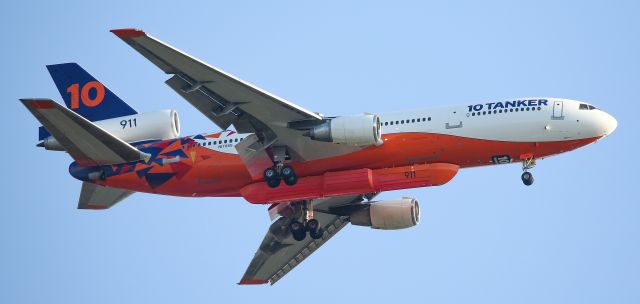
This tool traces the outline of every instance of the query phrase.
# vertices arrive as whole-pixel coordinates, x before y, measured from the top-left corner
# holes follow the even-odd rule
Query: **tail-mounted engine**
[[[303,135],[317,141],[329,142],[337,144],[344,144],[354,146],[363,146],[380,145],[383,143],[380,130],[381,126],[379,116],[371,114],[365,114],[353,116],[345,116],[325,119],[321,121],[298,121],[289,123],[289,127],[300,130],[307,130]]]
[[[177,112],[173,110],[162,110],[160,111],[138,114],[97,121],[92,122],[108,132],[122,140],[129,143],[147,140],[160,140],[171,139],[179,136],[180,132],[180,127],[179,118]],[[51,136],[43,140],[39,145],[48,150],[56,150],[60,151],[64,150],[58,141]]]

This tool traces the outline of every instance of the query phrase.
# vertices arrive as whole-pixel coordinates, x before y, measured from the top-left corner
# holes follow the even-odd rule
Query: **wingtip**
[[[243,279],[237,284],[240,285],[259,285],[266,284],[270,281],[266,280],[248,279]]]
[[[19,99],[24,105],[31,108],[40,109],[46,109],[55,108],[55,103],[53,100],[49,99],[26,98],[21,98],[23,99]]]
[[[143,31],[138,29],[132,28],[125,28],[121,29],[115,29],[109,30],[118,37],[122,39],[127,39],[139,37],[146,35],[147,34]]]

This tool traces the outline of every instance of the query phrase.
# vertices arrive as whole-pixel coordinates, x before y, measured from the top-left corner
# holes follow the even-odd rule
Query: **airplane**
[[[21,99],[22,103],[41,123],[38,146],[48,150],[65,151],[74,159],[69,168],[70,175],[83,182],[77,208],[101,210],[109,208],[136,192],[188,197],[240,197],[253,204],[269,204],[268,212],[273,221],[239,284],[274,284],[348,224],[386,230],[408,228],[419,224],[420,214],[418,200],[407,196],[392,200],[375,201],[376,195],[384,191],[445,185],[462,168],[518,163],[522,165],[522,182],[529,187],[534,181],[531,171],[538,160],[589,145],[611,134],[617,127],[616,118],[589,103],[561,98],[521,98],[375,114],[368,113],[344,116],[327,116],[314,112],[276,96],[201,61],[137,29],[115,29],[113,33],[171,77],[164,82],[223,131],[181,137],[179,117],[173,109],[140,114],[74,62],[46,66],[67,107],[48,98]]]

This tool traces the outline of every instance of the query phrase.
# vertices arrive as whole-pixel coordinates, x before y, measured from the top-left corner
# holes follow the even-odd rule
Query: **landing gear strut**
[[[529,186],[533,184],[534,180],[532,173],[528,172],[528,170],[536,166],[536,162],[535,158],[531,155],[532,156],[527,156],[523,161],[523,173],[521,176],[522,181],[524,185]]]
[[[292,186],[296,184],[298,180],[298,178],[294,170],[291,166],[286,166],[281,163],[279,163],[272,167],[265,169],[263,175],[265,180],[267,184],[270,188],[275,188],[279,186],[282,180],[286,185]]]
[[[304,201],[302,207],[303,215],[302,213],[303,223],[295,219],[292,219],[289,225],[289,229],[291,233],[293,238],[297,241],[301,241],[305,239],[307,231],[312,239],[319,239],[323,237],[324,231],[317,219],[313,218],[313,208],[310,201]]]

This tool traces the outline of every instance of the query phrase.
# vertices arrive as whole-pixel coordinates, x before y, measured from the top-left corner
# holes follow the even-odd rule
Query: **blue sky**
[[[142,2],[108,1],[95,4],[84,1],[30,3],[13,1],[0,4],[2,83],[5,137],[3,190],[5,197],[0,204],[0,303],[81,303],[186,302],[193,303],[302,301],[306,303],[344,302],[381,303],[408,301],[426,303],[639,303],[640,299],[640,210],[635,189],[638,179],[634,156],[639,151],[637,110],[640,78],[638,4],[633,1],[533,1],[525,3],[482,1],[404,2],[289,1],[177,2]],[[264,206],[251,205],[238,198],[194,199],[136,194],[111,210],[100,212],[76,210],[80,183],[67,174],[69,156],[36,148],[38,123],[16,100],[22,97],[60,97],[44,66],[53,63],[78,62],[139,112],[173,108],[181,114],[183,135],[217,129],[162,82],[168,77],[107,30],[124,27],[136,27],[260,87],[317,112],[333,115],[379,112],[531,96],[554,96],[588,101],[614,115],[620,124],[616,132],[605,140],[573,152],[544,160],[534,170],[536,185],[526,188],[521,183],[519,165],[462,170],[454,180],[442,187],[404,190],[381,194],[382,199],[413,195],[421,201],[422,221],[418,227],[399,231],[376,231],[362,227],[349,227],[273,287],[242,287],[237,284],[270,223]]]

